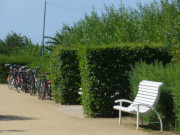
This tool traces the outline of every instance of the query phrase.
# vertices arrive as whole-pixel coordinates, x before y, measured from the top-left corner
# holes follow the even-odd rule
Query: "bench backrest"
[[[139,85],[138,92],[134,101],[133,102],[133,103],[138,104],[146,104],[152,107],[155,107],[158,102],[160,95],[160,89],[163,84],[164,83],[160,82],[149,81],[144,80],[140,82]],[[140,113],[147,113],[149,110],[149,108],[145,107],[141,107],[140,109]]]

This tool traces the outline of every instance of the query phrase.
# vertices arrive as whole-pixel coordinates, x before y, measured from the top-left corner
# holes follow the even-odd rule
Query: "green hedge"
[[[150,63],[156,60],[163,61],[165,64],[169,62],[171,58],[163,47],[164,46],[151,44],[149,46],[145,45],[128,44],[122,45],[123,44],[116,46],[107,46],[91,47],[87,47],[79,48],[78,55],[79,60],[80,64],[81,78],[81,85],[83,92],[82,98],[82,102],[85,114],[89,116],[96,117],[112,116],[118,112],[113,109],[114,100],[121,98],[129,99],[130,88],[129,87],[129,72],[131,69],[131,65],[134,65],[138,61],[142,60],[148,62],[146,63]]]
[[[150,80],[155,81],[164,82],[164,84],[161,90],[161,93],[159,103],[158,103],[156,108],[160,114],[162,118],[163,122],[163,124],[166,128],[175,129],[180,132],[180,71],[180,63],[173,64],[169,64],[164,67],[162,63],[160,63],[156,62],[153,66],[153,64],[149,65],[143,62],[141,63],[137,63],[130,73],[130,81],[132,89],[132,100],[133,100],[137,93],[138,88],[137,87],[140,81],[145,80]],[[151,121],[158,121],[156,116],[155,114],[151,114],[146,117],[146,120]]]
[[[9,72],[8,68],[5,67],[5,63],[0,63],[0,83],[6,83],[7,82],[8,72]]]
[[[53,94],[56,102],[60,102],[62,104],[76,104],[80,102],[76,100],[80,97],[78,94],[79,89],[80,85],[80,73],[78,69],[78,65],[79,65],[77,58],[77,50],[73,49],[69,49],[60,47],[53,51],[53,55],[51,59],[51,68],[53,87]]]
[[[26,56],[20,55],[14,56],[0,55],[0,83],[5,83],[7,82],[7,78],[9,70],[9,69],[5,67],[5,64],[13,64],[24,65],[28,65],[30,68],[41,67],[41,72],[49,72],[49,58],[43,57],[44,58],[40,57]]]

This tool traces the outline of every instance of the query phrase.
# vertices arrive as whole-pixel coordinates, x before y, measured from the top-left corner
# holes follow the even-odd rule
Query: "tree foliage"
[[[19,55],[23,56],[21,55],[32,56],[41,56],[41,54],[42,46],[39,46],[37,43],[36,45],[32,43],[31,39],[30,39],[25,36],[20,35],[22,34],[18,34],[14,32],[12,32],[8,34],[4,40],[5,41],[1,40],[0,41],[0,54],[7,55]],[[46,56],[50,54],[48,54],[49,48],[45,48],[44,51],[44,55]]]
[[[120,6],[117,10],[113,5],[109,7],[105,6],[105,11],[103,11],[101,15],[98,15],[94,8],[89,16],[87,13],[84,18],[80,20],[72,26],[64,25],[61,31],[56,32],[55,36],[50,38],[49,43],[51,43],[62,46],[66,46],[87,45],[102,45],[122,43],[137,42],[163,42],[165,45],[172,46],[174,42],[172,41],[180,41],[180,31],[180,0],[162,0],[159,2],[154,1],[150,4],[142,5],[140,2],[137,9],[127,8],[122,4]]]
[[[3,43],[2,45],[4,49],[6,55],[7,54],[9,55],[13,53],[17,53],[19,47],[20,48],[26,48],[27,45],[31,43],[31,40],[29,39],[25,36],[21,36],[21,34],[18,34],[14,32],[10,33],[6,36],[6,37],[4,41],[4,45]]]

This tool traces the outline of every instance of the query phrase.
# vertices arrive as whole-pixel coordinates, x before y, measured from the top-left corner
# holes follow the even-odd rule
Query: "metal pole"
[[[43,31],[42,44],[42,50],[41,55],[43,58],[44,46],[44,38],[45,30],[45,26],[46,12],[46,0],[45,1],[44,12],[44,16],[43,27]]]

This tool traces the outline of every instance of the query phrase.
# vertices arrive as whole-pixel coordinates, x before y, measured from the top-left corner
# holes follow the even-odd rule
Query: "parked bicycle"
[[[7,80],[9,89],[16,89],[17,91],[18,92],[19,92],[18,85],[18,81],[17,74],[18,74],[17,70],[18,66],[16,64],[12,65],[8,64],[5,64],[6,67],[9,67],[9,71],[10,69]]]
[[[40,86],[38,92],[38,98],[43,100],[44,99],[49,98],[51,101],[51,81],[48,81],[46,78],[47,75],[49,75],[49,73],[44,73],[41,75]]]
[[[36,67],[36,69],[33,69],[31,73],[31,79],[30,77],[31,81],[30,94],[31,96],[36,94],[37,93],[39,88],[39,84],[37,76],[37,72],[40,68],[41,67]]]
[[[19,79],[18,83],[19,81],[19,86],[20,90],[25,91],[26,87],[26,76],[27,72],[26,74],[26,68],[29,66],[22,66],[19,70],[18,81]]]
[[[19,66],[15,64],[16,65],[5,64],[6,67],[9,67],[9,72],[7,80],[9,89],[13,89],[13,88],[17,90],[17,92],[23,91],[26,93],[30,92],[30,95],[36,95],[37,92],[37,94],[39,99],[47,99],[47,98],[51,100],[52,95],[51,94],[51,81],[48,81],[46,77],[51,73],[43,73],[41,76],[40,82],[39,80],[38,82],[37,74],[40,67],[36,67],[35,69],[28,69],[27,71],[28,66]]]
[[[25,93],[29,93],[31,88],[31,69],[29,69],[24,72],[26,72],[25,77],[25,81],[24,79],[25,83],[25,90],[24,88],[25,92]]]

